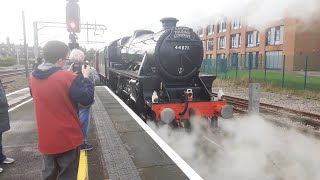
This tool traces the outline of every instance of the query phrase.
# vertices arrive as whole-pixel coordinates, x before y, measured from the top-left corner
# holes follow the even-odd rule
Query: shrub
[[[5,58],[0,58],[0,66],[7,66],[5,67],[9,66],[12,66],[16,64],[16,59],[12,57],[3,57]]]

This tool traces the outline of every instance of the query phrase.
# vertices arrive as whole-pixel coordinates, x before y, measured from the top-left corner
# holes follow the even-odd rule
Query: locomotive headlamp
[[[158,100],[158,96],[156,91],[154,91],[152,97],[152,103],[158,103],[159,99]]]
[[[218,92],[218,100],[223,100],[224,98],[224,91],[223,93],[222,88],[220,88]]]
[[[192,89],[187,89],[187,95],[188,101],[192,101],[193,99],[193,93]]]

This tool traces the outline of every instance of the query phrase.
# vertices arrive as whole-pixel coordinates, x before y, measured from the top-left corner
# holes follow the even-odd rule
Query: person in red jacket
[[[43,160],[42,178],[46,180],[52,179],[67,180],[73,180],[77,179],[78,168],[80,153],[80,146],[83,142],[81,123],[78,116],[77,104],[90,105],[94,100],[94,87],[88,77],[91,72],[90,67],[86,67],[82,66],[82,71],[84,78],[78,78],[77,75],[71,72],[62,70],[70,51],[66,44],[59,41],[49,41],[43,48],[44,63],[35,68],[30,77],[30,91],[33,98],[35,112],[38,130],[38,149],[43,155]]]

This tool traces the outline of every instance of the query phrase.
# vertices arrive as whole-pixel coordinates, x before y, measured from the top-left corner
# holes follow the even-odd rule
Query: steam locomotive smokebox
[[[179,20],[175,18],[171,17],[165,17],[167,18],[163,18],[160,20],[162,23],[162,30],[168,29],[174,27],[176,27],[176,25]]]
[[[179,26],[180,27],[175,27],[176,23],[178,20],[174,18],[164,18],[160,21],[163,22],[163,28],[168,28],[164,30],[162,34],[157,42],[155,49],[156,54],[155,58],[155,62],[159,70],[165,77],[176,80],[184,80],[193,76],[197,75],[202,62],[203,54],[203,46],[202,42],[196,34],[191,28]]]

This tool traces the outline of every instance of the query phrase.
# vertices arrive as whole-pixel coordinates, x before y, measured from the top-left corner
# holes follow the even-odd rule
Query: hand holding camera
[[[88,78],[91,73],[91,69],[89,65],[84,64],[83,66],[82,64],[82,73],[84,77],[84,78]]]

